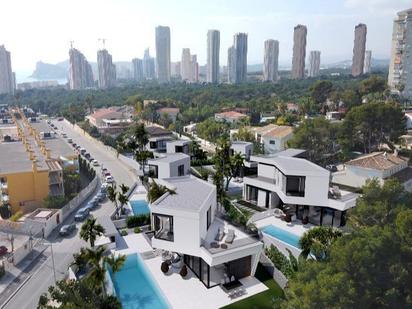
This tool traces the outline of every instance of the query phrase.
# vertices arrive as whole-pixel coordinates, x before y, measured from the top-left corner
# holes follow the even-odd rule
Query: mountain
[[[36,68],[30,77],[37,79],[63,79],[67,77],[67,73],[68,61],[66,65],[64,62],[62,62],[57,64],[53,64],[45,63],[41,61],[40,61],[36,63]]]
[[[350,68],[352,64],[352,60],[344,60],[338,62],[327,64],[324,66],[327,68],[338,68],[345,69]],[[380,59],[372,58],[371,67],[374,68],[387,68],[389,65],[390,60],[388,59]]]

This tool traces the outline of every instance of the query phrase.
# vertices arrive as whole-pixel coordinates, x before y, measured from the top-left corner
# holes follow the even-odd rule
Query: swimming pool
[[[109,271],[114,287],[117,296],[122,304],[122,308],[127,309],[141,308],[144,309],[158,309],[169,308],[168,304],[159,288],[156,285],[151,276],[146,269],[144,263],[137,254],[127,255],[125,263],[119,272],[114,275]]]
[[[133,200],[129,201],[130,204],[132,208],[134,215],[150,214],[150,209],[146,200],[140,199],[142,200]]]
[[[299,236],[277,227],[273,225],[269,225],[262,228],[261,231],[288,244],[294,247],[299,248],[300,248],[299,243]]]

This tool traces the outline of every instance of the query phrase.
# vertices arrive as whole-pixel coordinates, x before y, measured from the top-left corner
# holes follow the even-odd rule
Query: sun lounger
[[[228,231],[227,237],[226,235],[225,243],[231,244],[231,242],[232,244],[235,237],[235,235],[234,230],[230,229]]]
[[[225,234],[223,230],[224,229],[219,228],[215,238],[216,241],[221,241],[223,238]]]

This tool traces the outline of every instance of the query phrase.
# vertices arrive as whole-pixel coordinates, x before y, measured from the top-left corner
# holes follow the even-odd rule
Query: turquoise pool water
[[[150,209],[146,200],[132,200],[130,201],[129,201],[133,211],[134,215],[150,214]]]
[[[297,248],[300,248],[299,243],[299,236],[277,227],[273,225],[269,225],[262,228],[261,231],[290,245]]]
[[[137,254],[127,255],[125,263],[121,270],[114,275],[109,271],[116,293],[124,309],[134,309],[138,308],[147,309],[165,309],[169,307],[161,292],[146,269],[144,264],[140,257]]]

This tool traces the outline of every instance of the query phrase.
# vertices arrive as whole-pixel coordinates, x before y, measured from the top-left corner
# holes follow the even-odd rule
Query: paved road
[[[42,293],[47,292],[48,287],[54,284],[53,266],[50,245],[43,254],[44,258],[40,258],[37,265],[31,266],[32,272],[25,275],[23,280],[28,280],[5,306],[0,306],[0,308],[21,309],[36,308],[39,298]],[[75,131],[73,127],[64,121],[56,121],[54,122],[58,127],[59,131],[63,131],[70,138],[76,143],[85,148],[92,156],[106,167],[111,173],[118,184],[123,183],[131,187],[136,180],[132,170],[118,160],[114,154],[104,146],[94,141]],[[57,235],[53,235],[49,238],[49,242],[52,243],[57,280],[64,278],[66,276],[68,267],[72,260],[73,253],[78,252],[81,247],[87,244],[79,238],[79,230],[82,223],[78,223],[76,232],[70,238],[62,238]],[[112,213],[114,208],[111,202],[107,201],[92,212],[95,217],[103,215],[108,215]],[[64,222],[66,223],[73,222],[74,214]],[[3,305],[5,300],[1,299]]]

